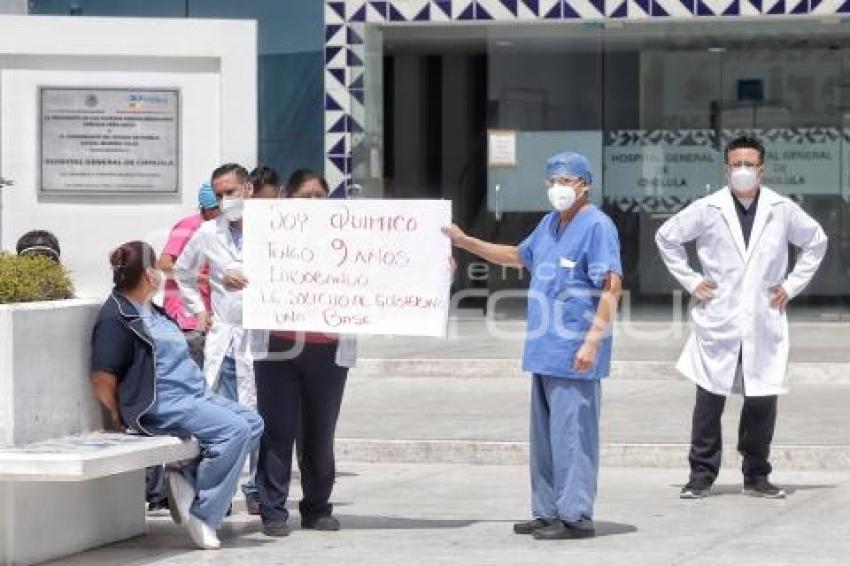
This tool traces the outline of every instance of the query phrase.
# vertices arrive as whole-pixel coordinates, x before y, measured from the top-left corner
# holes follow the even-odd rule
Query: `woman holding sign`
[[[532,534],[535,539],[574,539],[594,536],[593,509],[596,494],[599,457],[600,380],[609,374],[612,342],[611,327],[621,292],[622,271],[617,230],[610,218],[589,202],[588,194],[593,180],[586,157],[573,153],[562,153],[547,161],[548,197],[554,211],[544,217],[535,230],[518,246],[493,244],[468,236],[456,226],[443,229],[454,245],[494,263],[528,269],[531,275],[528,303],[528,330],[522,368],[533,374],[531,402],[530,461],[532,496],[532,520],[514,525],[516,534]]]
[[[302,528],[336,532],[340,527],[339,521],[332,515],[332,506],[329,502],[335,478],[334,436],[348,372],[354,361],[354,341],[334,335],[272,331],[269,338],[268,357],[254,362],[259,413],[267,419],[265,433],[261,440],[257,478],[264,535],[279,537],[289,535],[287,506],[294,444],[299,437],[299,465],[303,495],[299,507]],[[299,169],[290,178],[285,188],[287,198],[328,198],[327,182],[317,173]]]

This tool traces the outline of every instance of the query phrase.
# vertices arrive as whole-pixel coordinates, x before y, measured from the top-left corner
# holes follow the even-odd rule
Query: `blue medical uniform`
[[[154,342],[156,371],[156,395],[153,407],[143,417],[144,424],[161,431],[181,435],[190,435],[196,438],[201,448],[201,459],[183,470],[196,489],[197,495],[191,509],[192,514],[216,529],[223,521],[237,488],[237,483],[247,455],[257,446],[263,430],[263,420],[253,411],[208,390],[203,373],[189,355],[188,345],[182,332],[174,322],[150,307],[136,305]]]
[[[519,253],[531,276],[528,300],[528,327],[523,359],[523,369],[533,374],[530,422],[532,509],[533,517],[550,520],[559,518],[574,528],[591,528],[597,482],[599,461],[600,380],[609,375],[612,344],[611,335],[600,341],[595,365],[585,373],[573,370],[574,359],[592,325],[606,278],[609,273],[622,274],[618,233],[611,219],[595,206],[587,205],[561,230],[559,213],[554,212],[545,216],[530,236],[519,245]]]

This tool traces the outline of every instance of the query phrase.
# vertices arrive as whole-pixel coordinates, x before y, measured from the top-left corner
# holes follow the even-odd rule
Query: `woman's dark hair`
[[[731,141],[726,147],[724,154],[724,158],[727,164],[728,162],[730,153],[735,150],[740,149],[752,149],[758,152],[760,164],[763,164],[765,160],[765,149],[762,143],[757,138],[750,136],[741,136]]]
[[[318,180],[324,189],[325,193],[329,193],[329,189],[326,179],[319,173],[309,169],[298,169],[291,174],[285,187],[285,193],[287,198],[291,198],[298,190],[302,186],[306,183],[312,180]]]
[[[276,187],[280,185],[280,178],[275,169],[265,165],[260,165],[251,172],[249,176],[249,179],[256,191],[267,185],[271,185]]]
[[[16,245],[16,250],[18,255],[38,255],[45,256],[59,263],[61,252],[58,240],[52,233],[44,230],[32,230],[21,236]]]
[[[113,283],[118,290],[125,292],[135,289],[139,284],[146,269],[156,267],[156,253],[150,245],[141,241],[132,241],[121,245],[111,253],[109,259],[113,272]]]

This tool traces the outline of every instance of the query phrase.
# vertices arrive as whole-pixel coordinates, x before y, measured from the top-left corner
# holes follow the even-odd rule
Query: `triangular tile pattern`
[[[762,10],[762,14],[767,15],[806,15],[810,13],[810,0],[763,0]]]
[[[325,70],[326,154],[335,158],[326,161],[330,186],[344,186],[348,181],[351,170],[351,154],[352,140],[362,136],[363,108],[365,91],[363,78],[364,52],[364,23],[391,23],[417,22],[548,20],[582,19],[597,20],[606,18],[628,20],[647,18],[686,18],[695,16],[726,17],[818,14],[823,15],[850,13],[850,0],[325,0]]]
[[[739,0],[696,0],[696,15],[703,16],[739,15]]]
[[[519,16],[520,0],[476,0],[476,15],[477,19],[498,20],[516,20]]]
[[[627,8],[628,19],[641,19],[649,17],[651,13],[651,4],[650,0],[629,0]]]
[[[348,137],[344,134],[325,134],[325,141],[326,153],[329,155],[338,155],[345,156],[350,153],[350,147],[348,144]]]
[[[327,1],[325,4],[325,25],[340,24],[344,23],[346,19],[345,14],[346,6],[346,2],[342,0],[336,1]]]
[[[651,0],[651,16],[656,17],[691,17],[694,13],[694,0]]]
[[[563,19],[563,0],[540,0],[539,5],[539,17],[543,19]]]
[[[820,15],[829,15],[850,12],[850,0],[810,0],[810,13]]]
[[[400,2],[392,2],[388,5],[390,11],[388,17],[388,21],[416,21],[417,16],[425,9],[430,8],[431,0],[405,0]]]
[[[325,46],[344,46],[347,40],[346,35],[346,26],[343,24],[332,24],[325,27]]]
[[[604,0],[564,0],[564,18],[570,17],[584,19],[599,19],[604,17],[605,13]],[[566,15],[569,13],[574,15]]]
[[[740,0],[739,9],[739,15],[746,16],[753,16],[761,14],[762,0]]]

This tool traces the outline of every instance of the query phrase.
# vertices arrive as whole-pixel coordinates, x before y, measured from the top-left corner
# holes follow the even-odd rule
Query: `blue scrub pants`
[[[160,403],[155,413],[144,416],[144,424],[163,432],[175,434],[181,436],[190,435],[197,439],[201,449],[201,458],[183,468],[183,473],[195,488],[197,495],[190,512],[216,530],[223,521],[236,491],[240,474],[249,453],[257,448],[263,429],[263,421],[256,412],[218,395],[207,393],[204,397],[184,398],[174,403]]]
[[[238,392],[238,382],[235,359],[226,355],[221,364],[216,392],[227,399],[239,403]],[[242,484],[241,488],[245,496],[253,495],[258,496],[258,490],[256,486],[256,474],[258,458],[258,448],[249,454],[249,478],[247,482]]]
[[[533,517],[548,520],[560,519],[573,528],[592,528],[593,508],[596,494],[599,463],[599,425],[601,389],[599,380],[580,380],[534,374],[532,383],[530,433],[530,467]]]

